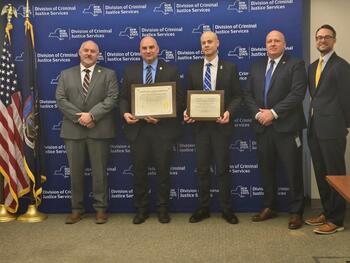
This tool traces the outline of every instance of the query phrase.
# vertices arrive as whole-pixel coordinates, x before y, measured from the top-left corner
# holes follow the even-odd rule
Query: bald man
[[[277,182],[276,169],[278,160],[282,163],[289,185],[289,198],[290,204],[289,208],[290,216],[288,224],[288,229],[299,229],[302,225],[302,217],[304,205],[302,162],[302,131],[306,126],[302,103],[305,96],[307,81],[304,61],[285,55],[286,41],[283,33],[274,30],[266,35],[266,47],[267,57],[256,62],[252,65],[246,87],[244,91],[244,99],[253,119],[253,128],[256,134],[258,161],[261,173],[264,192],[263,209],[256,215],[252,217],[252,222],[260,222],[275,217],[277,208]]]
[[[170,218],[168,209],[169,205],[170,183],[170,169],[173,145],[181,133],[181,128],[180,121],[176,118],[155,118],[149,115],[143,119],[137,119],[131,113],[131,84],[145,84],[167,82],[176,82],[176,96],[177,110],[182,111],[183,97],[180,85],[178,70],[175,66],[158,59],[159,47],[156,40],[152,37],[147,36],[142,39],[140,43],[140,52],[142,59],[142,62],[130,65],[125,70],[120,102],[120,113],[125,122],[123,128],[126,136],[130,143],[132,157],[134,177],[134,205],[137,211],[133,219],[133,224],[142,224],[149,216],[149,202],[148,167],[153,163],[157,173],[157,201],[158,219],[160,223],[170,223]],[[151,77],[146,73],[151,69]]]
[[[219,196],[222,213],[222,217],[230,224],[237,224],[238,220],[232,209],[231,200],[231,178],[229,172],[229,144],[233,129],[233,121],[236,115],[241,99],[241,93],[237,68],[235,64],[219,59],[218,55],[219,41],[217,35],[213,32],[209,31],[202,34],[200,40],[201,48],[204,55],[204,59],[190,66],[188,74],[188,90],[205,90],[207,91],[224,90],[224,114],[214,121],[195,121],[189,117],[186,110],[184,112],[184,121],[192,125],[195,139],[197,164],[197,173],[199,188],[199,206],[189,219],[190,223],[197,223],[210,216],[210,184],[211,182],[210,165],[215,163],[219,184]]]
[[[56,100],[58,108],[63,114],[63,122],[60,135],[64,140],[66,148],[70,172],[72,195],[71,200],[72,208],[72,212],[66,219],[66,224],[73,224],[79,222],[85,210],[84,203],[84,173],[86,161],[86,157],[89,156],[92,172],[92,178],[93,206],[96,211],[96,224],[102,224],[107,222],[107,175],[106,171],[109,154],[109,148],[111,141],[116,135],[116,123],[115,114],[112,110],[116,107],[118,94],[118,88],[117,79],[114,71],[100,66],[96,64],[99,54],[99,46],[94,42],[89,40],[82,43],[79,51],[80,61],[80,65],[65,70],[61,72],[56,92]]]

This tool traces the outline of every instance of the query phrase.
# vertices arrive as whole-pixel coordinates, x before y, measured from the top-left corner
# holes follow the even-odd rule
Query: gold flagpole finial
[[[27,21],[29,18],[30,13],[29,12],[29,0],[26,1],[26,4],[25,17]]]
[[[13,29],[13,26],[11,22],[13,16],[17,18],[17,11],[15,7],[10,4],[8,4],[4,6],[1,12],[1,15],[6,15],[7,13],[7,24],[5,30],[5,31],[10,43],[11,43],[10,31]]]

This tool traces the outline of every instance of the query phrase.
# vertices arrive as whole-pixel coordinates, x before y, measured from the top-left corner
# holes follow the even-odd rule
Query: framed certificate
[[[191,119],[202,121],[214,121],[219,117],[223,115],[224,109],[224,90],[209,91],[189,90],[187,92],[187,113]]]
[[[163,83],[145,84],[133,84],[131,87],[131,110],[133,115],[137,118],[141,119],[145,117],[149,116],[157,118],[163,118],[176,117],[176,82],[161,82]]]

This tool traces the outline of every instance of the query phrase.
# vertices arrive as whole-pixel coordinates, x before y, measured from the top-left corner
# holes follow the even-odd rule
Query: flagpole
[[[47,214],[41,213],[38,209],[39,204],[36,199],[35,186],[33,180],[35,181],[35,175],[32,175],[32,171],[28,167],[27,171],[31,174],[31,180],[30,185],[32,190],[30,191],[31,203],[32,204],[28,205],[27,212],[17,218],[17,221],[29,223],[41,222],[47,219]],[[37,144],[40,138],[38,138],[39,124],[38,114],[39,110],[38,105],[38,98],[36,90],[34,90],[34,85],[29,88],[33,95],[34,109],[34,130],[35,135],[33,151],[34,155],[34,159],[37,161],[40,157],[38,153],[38,146]],[[29,2],[30,1],[26,0],[25,21],[24,25],[26,34],[31,34],[31,39],[33,48],[34,50],[34,39],[32,26],[29,20]],[[33,171],[37,176],[40,171],[35,164],[36,169]]]
[[[13,216],[15,215],[9,213],[5,205],[4,194],[4,176],[0,176],[0,222],[8,222],[16,220],[16,216]],[[1,11],[1,15],[7,15],[7,24],[5,30],[6,36],[4,37],[8,37],[10,42],[11,42],[10,35],[10,33],[9,33],[12,28],[11,20],[13,15],[17,17],[17,13],[15,7],[14,7],[10,4],[6,5],[5,4],[3,8]]]

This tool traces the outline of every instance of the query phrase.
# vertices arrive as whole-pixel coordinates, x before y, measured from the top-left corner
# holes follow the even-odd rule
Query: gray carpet
[[[172,214],[172,220],[170,224],[160,224],[157,220],[156,215],[152,215],[144,224],[138,225],[131,224],[133,214],[111,214],[108,223],[104,225],[95,225],[94,220],[94,215],[89,215],[80,222],[74,225],[64,225],[65,214],[50,214],[48,219],[41,223],[22,223],[18,222],[0,223],[0,262],[4,263],[31,262],[39,263],[44,262],[132,262],[221,262],[311,262],[333,263],[350,261],[350,218],[347,216],[345,231],[327,236],[316,235],[312,231],[313,227],[304,225],[300,230],[287,230],[288,214],[280,214],[277,218],[264,222],[254,223],[250,221],[251,213],[238,213],[240,222],[237,226],[226,223],[218,214],[212,214],[211,218],[196,224],[188,223],[189,214]],[[319,212],[317,211],[307,211],[306,216]]]

